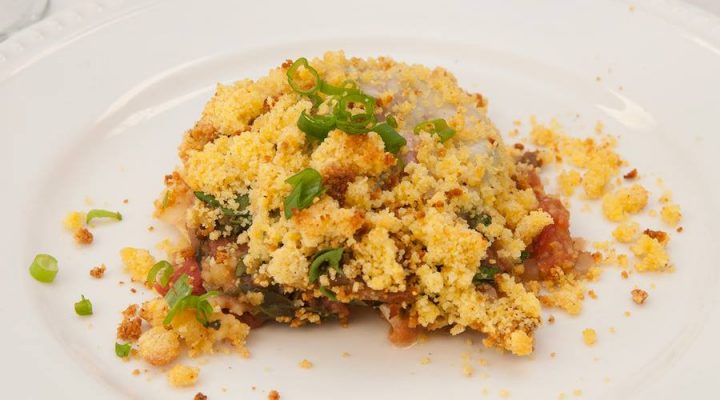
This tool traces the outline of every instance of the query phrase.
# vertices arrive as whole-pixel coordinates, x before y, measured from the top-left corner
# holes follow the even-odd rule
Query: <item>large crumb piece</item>
[[[597,339],[597,335],[595,330],[590,328],[583,330],[582,333],[584,343],[588,346],[592,346],[596,343]]]
[[[133,317],[131,318],[124,318],[117,328],[117,338],[128,341],[134,341],[138,340],[141,334],[141,326],[142,320],[138,317]]]
[[[85,226],[85,219],[86,217],[84,213],[75,211],[68,213],[63,221],[65,228],[71,232],[75,232]]]
[[[309,369],[313,367],[313,363],[306,359],[304,359],[298,364],[301,368],[305,369]]]
[[[130,273],[132,280],[138,282],[143,282],[145,281],[150,270],[155,263],[155,260],[149,251],[142,249],[127,247],[121,250],[120,254],[126,271]]]
[[[640,225],[636,222],[632,221],[628,221],[619,225],[612,233],[613,237],[620,243],[630,243],[636,239],[640,232]]]
[[[206,400],[209,398],[201,392],[197,392],[199,393],[196,393],[193,399],[194,400]]]
[[[177,333],[171,330],[168,330],[163,327],[158,326],[150,329],[142,334],[138,340],[139,350],[139,355],[147,362],[156,366],[166,365],[176,359],[180,353],[180,342]]]
[[[92,233],[86,228],[81,228],[77,230],[76,230],[74,234],[74,238],[76,242],[77,243],[83,245],[88,245],[92,243],[94,238]]]
[[[648,296],[647,292],[641,289],[634,289],[631,291],[632,299],[636,304],[643,304],[646,300]]]
[[[647,204],[648,200],[648,191],[639,184],[634,184],[627,188],[622,188],[615,191],[604,196],[602,202],[602,209],[605,216],[612,221],[623,221],[631,214],[639,213]]]
[[[670,270],[669,257],[662,243],[657,239],[652,237],[647,234],[643,234],[631,248],[632,252],[640,259],[635,265],[636,270],[640,272],[660,272]]]
[[[90,270],[89,273],[93,278],[99,279],[103,277],[106,270],[106,266],[103,264],[100,265],[95,267]]]
[[[177,364],[173,368],[169,370],[167,374],[167,378],[169,382],[172,386],[179,387],[186,387],[193,386],[197,381],[199,374],[199,368],[186,366],[187,365]]]
[[[268,394],[268,400],[280,400],[280,397],[279,393],[275,390],[271,390]]]
[[[676,226],[682,218],[682,214],[680,208],[677,204],[670,204],[662,207],[660,213],[661,219],[667,224],[671,226]]]

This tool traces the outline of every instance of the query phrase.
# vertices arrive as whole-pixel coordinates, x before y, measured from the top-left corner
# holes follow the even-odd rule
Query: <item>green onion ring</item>
[[[296,92],[300,94],[309,96],[317,92],[321,85],[321,80],[318,73],[314,68],[310,66],[307,59],[302,57],[295,60],[287,72],[288,82],[292,89]],[[311,88],[306,90],[301,88],[295,80],[298,71],[301,66],[308,70],[314,78],[314,83]]]

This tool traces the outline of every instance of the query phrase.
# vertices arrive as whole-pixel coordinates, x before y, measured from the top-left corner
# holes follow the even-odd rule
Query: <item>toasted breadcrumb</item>
[[[583,341],[587,346],[592,346],[596,343],[597,339],[597,335],[595,330],[590,328],[589,328],[582,331]]]
[[[175,360],[180,355],[180,343],[178,335],[172,330],[168,330],[161,326],[156,326],[145,332],[139,337],[138,344],[139,345],[138,352],[141,358],[152,365],[159,366],[165,365]]]
[[[268,394],[268,400],[280,400],[280,397],[279,393],[275,390],[271,390]]]
[[[141,372],[139,369],[133,369],[131,373],[135,376],[139,376]]]
[[[676,226],[682,218],[682,214],[680,208],[677,204],[670,204],[662,207],[660,213],[661,219],[667,224],[671,226]]]
[[[420,360],[420,364],[422,365],[426,365],[431,363],[431,359],[430,358],[426,356],[427,357],[422,357]]]
[[[620,243],[630,243],[636,239],[640,232],[640,226],[637,222],[631,221],[626,221],[617,226],[617,227],[612,233],[613,237]]]
[[[143,282],[145,281],[150,270],[155,263],[155,259],[147,250],[135,248],[127,247],[121,250],[120,254],[126,271],[130,274],[133,281],[138,282]]]
[[[298,366],[301,368],[305,369],[309,369],[313,367],[313,363],[306,359],[303,359],[303,360],[299,362]]]
[[[589,290],[588,293],[589,297],[593,299],[597,299],[598,297],[595,291],[593,290]]]
[[[94,278],[99,279],[103,277],[106,270],[106,267],[104,263],[100,265],[92,268],[89,272],[90,276]]]
[[[632,252],[637,256],[639,260],[635,265],[635,269],[639,272],[661,272],[670,270],[669,257],[663,245],[658,239],[654,238],[647,234],[643,234],[631,247]]]
[[[193,399],[194,400],[206,400],[209,398],[201,392],[197,392],[199,393],[196,393]]]
[[[172,386],[179,387],[187,387],[192,386],[196,383],[199,376],[199,368],[194,367],[190,367],[182,364],[177,364],[171,369],[167,372],[167,378],[169,382]]]
[[[133,317],[131,318],[124,318],[117,328],[117,338],[128,341],[134,341],[138,340],[141,334],[141,326],[142,320],[138,317]]]
[[[635,303],[640,305],[644,303],[648,296],[647,292],[641,289],[635,289],[631,290],[632,299]]]
[[[93,241],[93,235],[88,229],[83,227],[79,229],[74,232],[74,238],[76,242],[77,243],[83,245],[88,245],[92,243]]]
[[[605,216],[612,221],[624,221],[630,214],[634,214],[644,209],[648,201],[648,191],[639,184],[634,184],[628,188],[621,188],[614,192],[608,194],[603,198],[602,209]]]
[[[85,226],[85,221],[86,217],[85,213],[74,211],[67,214],[63,221],[63,223],[66,229],[73,233]]]
[[[637,169],[632,169],[632,170],[624,175],[623,174],[624,179],[630,180],[634,179],[638,177],[638,173]]]

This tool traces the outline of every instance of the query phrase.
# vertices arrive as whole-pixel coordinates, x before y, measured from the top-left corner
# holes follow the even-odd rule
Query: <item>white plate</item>
[[[10,398],[191,398],[198,389],[212,398],[264,398],[270,389],[278,389],[283,399],[479,398],[485,388],[493,399],[506,389],[512,398],[553,398],[582,389],[584,398],[707,398],[716,392],[720,331],[718,269],[714,253],[720,233],[717,154],[720,147],[716,121],[720,112],[720,21],[691,7],[672,1],[597,1],[397,2],[368,0],[357,2],[254,2],[248,6],[236,1],[127,3],[111,0],[90,2],[26,30],[0,46],[0,126],[6,144],[2,150],[5,222],[2,294],[3,393]],[[118,250],[126,245],[151,248],[171,231],[151,219],[152,201],[162,188],[162,176],[177,164],[176,148],[185,129],[192,125],[217,82],[260,76],[289,57],[314,56],[335,48],[355,56],[388,55],[402,61],[444,66],[457,75],[463,87],[489,96],[491,117],[505,133],[516,119],[559,117],[570,132],[590,136],[597,119],[620,136],[620,149],[656,194],[655,177],[663,177],[683,208],[685,233],[673,236],[671,250],[677,273],[619,279],[617,269],[609,269],[594,287],[600,299],[587,301],[581,317],[567,318],[557,311],[558,323],[540,328],[534,357],[518,358],[481,348],[477,334],[450,338],[433,336],[429,342],[401,350],[388,345],[384,323],[371,316],[358,318],[346,330],[335,325],[293,330],[276,325],[253,332],[249,344],[253,357],[247,361],[234,355],[190,360],[191,364],[203,364],[198,387],[185,390],[170,389],[162,373],[154,370],[132,377],[131,370],[148,368],[139,361],[122,362],[113,354],[115,328],[124,305],[148,298],[148,293],[131,294],[120,269]],[[69,210],[88,209],[86,195],[98,206],[123,211],[124,221],[95,228],[96,241],[90,248],[77,248],[60,223]],[[53,285],[38,284],[27,274],[27,265],[39,251],[56,255],[62,272]],[[593,239],[607,239],[610,227],[593,214],[573,210],[573,232]],[[92,299],[96,314],[89,318],[76,317],[71,306],[82,293]],[[628,293],[636,284],[646,288],[656,285],[642,309],[632,304]],[[583,346],[580,331],[588,326],[596,329],[600,339],[594,348]],[[101,282],[88,277],[89,267],[104,262],[110,269]],[[464,353],[469,353],[475,373],[469,378],[462,375]],[[316,365],[308,371],[296,366],[305,357]],[[433,363],[421,366],[420,358],[429,355]],[[645,220],[651,226],[659,226],[657,219]]]

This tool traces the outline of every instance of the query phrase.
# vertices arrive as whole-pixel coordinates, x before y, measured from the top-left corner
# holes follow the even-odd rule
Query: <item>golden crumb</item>
[[[629,275],[627,271],[621,271],[621,275],[622,279],[628,279],[629,277]]]
[[[149,271],[155,263],[155,259],[147,250],[135,248],[127,247],[121,250],[120,254],[126,271],[130,273],[133,281],[138,282],[144,282],[147,278]]]
[[[304,369],[308,369],[312,368],[314,364],[308,360],[307,359],[303,359],[298,365],[299,367]]]
[[[593,299],[597,299],[598,297],[595,291],[591,289],[591,290],[588,291],[588,295]]]
[[[280,396],[278,392],[275,390],[271,390],[268,394],[268,400],[280,400]]]
[[[92,268],[89,272],[90,276],[94,278],[99,279],[103,277],[106,270],[106,266],[103,264],[100,265]]]
[[[648,296],[647,292],[641,289],[634,289],[631,291],[632,299],[636,304],[643,304],[646,300]]]
[[[83,245],[88,245],[92,243],[93,241],[93,235],[88,229],[83,227],[79,229],[74,232],[74,238],[76,242],[77,243]]]
[[[196,393],[193,399],[194,400],[206,400],[209,398],[201,392],[197,392],[199,393]]]
[[[577,397],[582,396],[582,390],[578,389],[576,389],[573,391],[573,395]]]
[[[509,391],[505,389],[501,389],[499,392],[499,396],[502,398],[508,398],[510,396],[510,392]]]
[[[596,134],[600,134],[603,133],[604,129],[604,123],[601,121],[597,121],[594,129]]]
[[[682,218],[682,214],[679,205],[675,204],[670,204],[662,207],[660,212],[661,218],[665,223],[671,226],[676,226]]]
[[[550,355],[551,358],[555,358],[556,356],[556,352],[551,352]]]
[[[133,369],[131,373],[133,374],[131,375],[137,376],[141,374],[139,373],[141,373],[139,369]]]
[[[177,364],[171,369],[167,373],[167,378],[169,382],[172,386],[179,387],[186,387],[193,386],[197,381],[199,374],[199,368],[186,366],[187,365]]]
[[[145,332],[141,335],[138,341],[139,346],[138,351],[140,357],[150,364],[157,366],[165,365],[175,360],[180,355],[180,342],[177,334],[172,330],[168,330],[161,326],[156,326]]]
[[[431,359],[428,357],[422,357],[420,360],[420,364],[422,365],[426,365],[431,363]]]
[[[555,320],[555,316],[554,315],[550,315],[547,320],[548,320],[549,325],[550,324],[554,324]]]
[[[604,196],[602,202],[603,215],[611,221],[619,222],[625,220],[630,214],[634,214],[644,209],[648,201],[648,192],[645,188],[638,184],[634,184],[627,188],[621,188]]]
[[[121,202],[124,204],[128,204],[129,202],[129,200],[127,199],[125,199]]]
[[[148,226],[147,230],[150,232],[153,232],[155,229],[155,227],[151,225],[152,226]]]
[[[625,317],[629,317],[631,316],[631,312],[629,311],[625,311],[624,314]]]
[[[597,335],[595,330],[591,328],[589,328],[582,331],[583,341],[587,346],[593,346],[597,341]]]
[[[67,214],[63,221],[65,228],[69,231],[74,233],[85,226],[85,221],[86,215],[81,212],[74,211]]]
[[[640,226],[637,222],[631,221],[626,221],[626,222],[619,224],[616,229],[612,233],[613,237],[620,243],[630,243],[636,239],[640,232]]]
[[[640,272],[659,272],[670,271],[671,267],[669,263],[669,257],[664,247],[667,240],[667,235],[658,235],[656,231],[647,231],[631,246],[631,250],[639,260],[635,265],[635,269]]]

